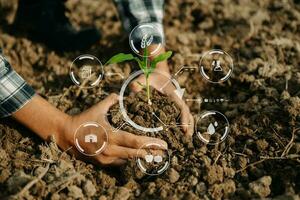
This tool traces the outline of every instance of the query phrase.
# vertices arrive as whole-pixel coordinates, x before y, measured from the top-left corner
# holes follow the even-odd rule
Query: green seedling
[[[127,54],[121,53],[115,55],[108,60],[105,65],[112,64],[120,63],[122,62],[129,61],[133,60],[137,62],[140,68],[143,72],[145,76],[146,82],[146,86],[142,88],[146,88],[147,98],[149,104],[151,104],[150,93],[150,87],[149,78],[151,74],[155,69],[157,64],[158,63],[162,61],[166,60],[171,57],[172,53],[172,51],[168,51],[159,55],[155,57],[150,61],[148,58],[148,52],[147,48],[144,48],[143,51],[144,56],[141,58],[136,57],[131,54]],[[137,84],[141,85],[143,84],[139,83]]]

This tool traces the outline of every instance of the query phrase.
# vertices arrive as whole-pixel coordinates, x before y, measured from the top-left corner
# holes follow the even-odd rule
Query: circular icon
[[[108,142],[108,136],[106,130],[99,124],[95,122],[87,122],[83,124],[75,131],[74,137],[75,145],[78,150],[78,151],[87,156],[93,156],[98,154],[102,152],[105,148]]]
[[[157,175],[161,174],[165,171],[166,171],[170,164],[170,155],[168,151],[161,145],[156,143],[149,143],[145,144],[138,150],[137,154],[140,155],[144,155],[141,157],[136,157],[137,165],[142,172],[148,175]],[[141,154],[141,151],[146,151],[146,153]]]
[[[102,64],[99,59],[92,55],[82,55],[78,57],[72,62],[70,69],[70,76],[72,81],[77,85],[82,87],[89,88],[96,86],[101,80],[103,77],[103,68]]]
[[[217,111],[208,111],[203,113],[202,113],[195,123],[196,133],[200,140],[208,144],[217,144],[225,140],[229,132],[229,122],[226,116],[223,114]]]
[[[153,23],[142,23],[135,27],[131,32],[129,38],[129,43],[132,50],[138,55],[144,57],[155,56],[164,45],[164,40],[162,27],[160,25]]]
[[[224,51],[220,50],[212,50],[207,52],[206,52],[200,60],[200,71],[202,76],[208,81],[212,83],[220,83],[226,81],[231,75],[233,71],[233,61],[229,54]]]
[[[146,132],[158,132],[163,130],[163,126],[148,128],[149,127],[144,127],[134,122],[128,115],[124,105],[124,95],[127,87],[131,82],[132,81],[140,75],[144,74],[143,70],[139,70],[130,75],[126,81],[124,83],[121,88],[119,96],[119,101],[120,111],[123,116],[124,120],[132,126],[137,129]],[[163,92],[165,88],[170,87],[170,84],[173,84],[175,87],[174,93],[180,97],[178,98],[182,98],[183,93],[185,89],[181,89],[179,84],[175,79],[167,77],[165,74],[161,73],[157,72],[153,72],[150,76],[151,76],[156,73],[158,73],[164,77],[166,78],[166,82],[163,85],[158,91]],[[158,116],[154,113],[153,114],[153,118],[156,118],[156,120],[161,121]]]

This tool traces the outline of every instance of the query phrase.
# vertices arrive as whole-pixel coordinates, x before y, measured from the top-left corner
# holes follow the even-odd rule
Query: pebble
[[[179,173],[173,168],[171,168],[169,172],[169,179],[171,183],[174,183],[178,181],[180,177]]]
[[[270,187],[272,180],[273,179],[269,176],[264,176],[259,179],[250,183],[249,182],[249,187],[252,193],[253,193],[259,196],[260,197],[267,197],[271,192],[269,185]]]
[[[130,195],[130,192],[127,188],[123,187],[119,187],[117,191],[114,195],[114,200],[125,200],[129,199]]]
[[[107,200],[107,197],[103,195],[102,194],[99,198],[99,200]]]
[[[0,171],[0,183],[4,183],[11,175],[11,171],[10,173],[9,169],[4,169]]]
[[[183,44],[185,45],[189,44],[189,41],[187,37],[185,36],[187,35],[179,34],[177,37],[178,41]]]
[[[227,196],[228,195],[229,195],[233,194],[236,190],[236,185],[234,181],[230,179],[226,181],[225,181],[223,185],[224,194]]]
[[[96,189],[93,183],[91,182],[93,181],[88,180],[84,183],[83,190],[85,194],[85,195],[90,197],[95,195],[96,191]]]
[[[198,181],[198,179],[194,176],[190,176],[189,181],[189,183],[193,186],[197,185]]]
[[[260,139],[256,141],[257,148],[260,152],[266,150],[269,145],[267,141],[264,139]]]
[[[81,189],[78,187],[74,185],[68,187],[68,192],[69,190],[68,196],[73,198],[76,199],[82,198],[84,197]]]
[[[59,194],[58,193],[54,193],[54,195],[53,193],[50,199],[51,200],[60,200],[61,199]]]
[[[196,193],[200,195],[204,195],[206,192],[207,188],[204,182],[201,182],[197,184],[196,189]]]

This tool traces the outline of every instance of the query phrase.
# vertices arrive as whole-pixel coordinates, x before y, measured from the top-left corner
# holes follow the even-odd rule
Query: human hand
[[[162,62],[158,63],[156,68],[153,73],[149,76],[149,81],[150,85],[159,91],[160,91],[168,96],[178,105],[181,110],[181,120],[182,128],[186,135],[188,136],[192,136],[194,129],[194,119],[190,112],[189,108],[183,100],[177,96],[175,92],[173,92],[177,89],[175,87],[170,80],[171,75],[170,74],[166,60]],[[146,81],[145,77],[146,76],[142,75],[133,81],[133,82],[130,86],[130,87],[133,92],[137,92],[143,89],[142,85],[141,84],[145,85]]]
[[[159,144],[166,149],[167,147],[167,143],[159,139],[143,136],[139,136],[120,130],[114,133],[111,126],[107,120],[106,115],[109,110],[111,106],[118,102],[118,96],[115,94],[111,94],[105,99],[89,109],[82,113],[78,115],[74,116],[70,116],[66,121],[65,125],[65,129],[56,138],[58,145],[63,149],[67,149],[73,147],[70,151],[78,157],[82,159],[87,160],[88,159],[94,163],[104,165],[120,165],[126,163],[126,160],[136,157],[143,157],[147,152],[142,150],[138,151],[140,147],[146,143],[150,142]],[[90,157],[85,156],[78,151],[75,146],[74,139],[74,134],[77,128],[81,125],[87,122],[96,122],[102,126],[106,130],[108,137],[108,143],[106,147],[103,152],[97,155]],[[105,137],[105,131],[96,134],[104,137],[98,137],[102,141]],[[89,143],[87,143],[86,146],[83,146],[84,149],[93,150]]]

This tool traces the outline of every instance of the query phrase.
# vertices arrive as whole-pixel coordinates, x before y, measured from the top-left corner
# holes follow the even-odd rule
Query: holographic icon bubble
[[[163,30],[161,25],[156,23],[142,23],[135,27],[131,32],[129,36],[129,43],[132,50],[138,55],[142,57],[148,57],[157,55],[162,47],[164,46],[164,43]]]
[[[94,156],[103,152],[106,147],[108,143],[108,136],[106,131],[101,125],[96,122],[86,122],[78,127],[74,134],[74,137],[75,145],[78,151],[83,154],[87,156]]]
[[[129,85],[137,79],[140,75],[144,74],[143,70],[139,70],[131,74],[123,84],[120,91],[119,96],[119,100],[120,112],[127,123],[138,130],[145,132],[158,132],[163,130],[166,125],[167,124],[161,123],[160,127],[155,125],[154,123],[152,127],[145,127],[145,125],[136,123],[131,119],[129,114],[128,114],[126,106],[124,104],[124,97],[126,93],[130,92],[129,89]],[[149,77],[151,80],[151,76],[154,76],[158,74],[164,79],[163,81],[162,87],[158,90],[163,93],[164,93],[165,89],[170,87],[173,88],[173,86],[177,89],[173,91],[175,95],[177,90],[178,91],[182,91],[178,82],[173,78],[166,76],[163,72],[155,71]],[[162,122],[154,112],[153,114],[152,118],[154,121],[158,121]],[[148,104],[147,107],[151,107],[154,105]],[[138,83],[142,85],[145,83]]]
[[[79,55],[72,63],[70,69],[70,77],[73,82],[74,83],[79,86],[85,88],[89,88],[94,87],[99,84],[103,77],[104,72],[103,70],[103,66],[99,59],[96,57],[92,55]]]
[[[200,60],[200,65],[199,63],[200,68],[200,72],[204,79],[212,83],[220,83],[224,82],[229,79],[229,78],[232,74],[233,70],[233,61],[230,55],[224,51],[215,49],[213,49],[203,54],[202,58]]]
[[[145,155],[141,156],[136,156],[136,160],[138,168],[144,173],[148,175],[152,175],[152,176],[161,174],[167,170],[170,164],[170,155],[167,149],[164,149],[163,146],[157,143],[146,143],[138,150],[137,155],[142,155],[141,151],[146,151]]]
[[[214,145],[220,143],[224,141],[228,135],[230,128],[229,122],[226,116],[220,112],[218,111],[207,111],[199,115],[198,117],[195,124],[196,133],[199,139],[205,143]]]

